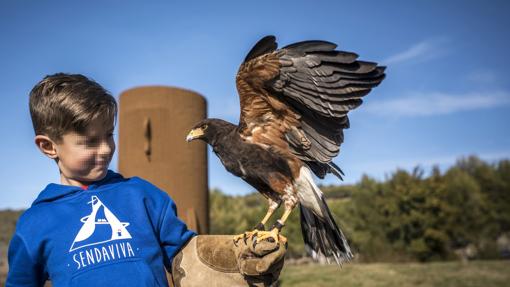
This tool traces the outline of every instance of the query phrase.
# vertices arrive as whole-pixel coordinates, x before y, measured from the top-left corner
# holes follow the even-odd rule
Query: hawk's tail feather
[[[315,184],[308,168],[304,167],[301,169],[300,180],[301,185],[300,196],[301,227],[306,250],[310,253],[313,259],[320,262],[330,262],[331,257],[339,264],[351,260],[353,256],[346,238],[337,225],[326,203],[324,196],[319,188]],[[308,184],[303,185],[304,181]]]
[[[314,260],[321,262],[326,262],[330,263],[330,258],[333,258],[340,266],[343,262],[350,261],[353,257],[346,239],[341,231],[339,230],[330,214],[329,215],[330,217],[325,220],[315,215],[313,211],[300,204],[301,220],[301,225],[304,242],[307,252],[311,255]]]

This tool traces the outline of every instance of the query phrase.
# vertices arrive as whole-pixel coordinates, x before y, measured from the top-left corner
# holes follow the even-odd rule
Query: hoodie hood
[[[32,204],[32,206],[45,202],[49,202],[54,201],[59,199],[76,193],[85,190],[81,187],[77,186],[73,186],[50,183],[45,188],[39,195],[36,199]],[[121,175],[110,170],[108,170],[107,174],[102,180],[95,182],[88,186],[88,190],[96,189],[103,186],[125,180]]]

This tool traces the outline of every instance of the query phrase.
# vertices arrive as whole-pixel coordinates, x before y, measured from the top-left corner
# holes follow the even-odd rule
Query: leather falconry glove
[[[278,278],[284,263],[284,258],[287,248],[285,237],[281,237],[278,243],[272,242],[268,239],[255,244],[255,237],[250,237],[233,242],[233,235],[200,235],[191,239],[188,243],[174,258],[172,265],[172,273],[174,286],[178,287],[199,286],[271,286]]]
[[[240,273],[247,276],[253,276],[266,277],[271,276],[275,280],[277,279],[283,266],[284,258],[287,248],[287,239],[279,234],[280,239],[279,242],[275,242],[269,239],[256,243],[256,237],[250,237],[234,241],[234,251],[236,255],[237,262]]]

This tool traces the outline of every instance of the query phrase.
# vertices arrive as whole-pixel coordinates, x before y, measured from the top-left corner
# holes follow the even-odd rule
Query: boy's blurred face
[[[61,173],[61,184],[74,185],[88,184],[94,181],[103,179],[107,173],[108,167],[115,150],[115,144],[113,136],[114,123],[108,123],[103,119],[97,119],[91,123],[83,135],[75,132],[69,132],[63,135],[60,143],[56,144],[56,149],[58,161],[58,165]]]

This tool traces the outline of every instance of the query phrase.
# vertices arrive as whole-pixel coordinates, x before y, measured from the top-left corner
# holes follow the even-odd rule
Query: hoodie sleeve
[[[19,235],[15,234],[10,242],[8,254],[9,269],[6,281],[6,287],[14,287],[43,286],[48,277],[42,265],[34,260],[29,253],[23,238]]]
[[[188,229],[185,223],[178,218],[175,204],[167,195],[168,201],[163,210],[162,217],[160,221],[159,238],[164,251],[164,263],[167,270],[171,271],[171,264],[174,257],[180,250],[192,237],[197,234],[193,231]]]

